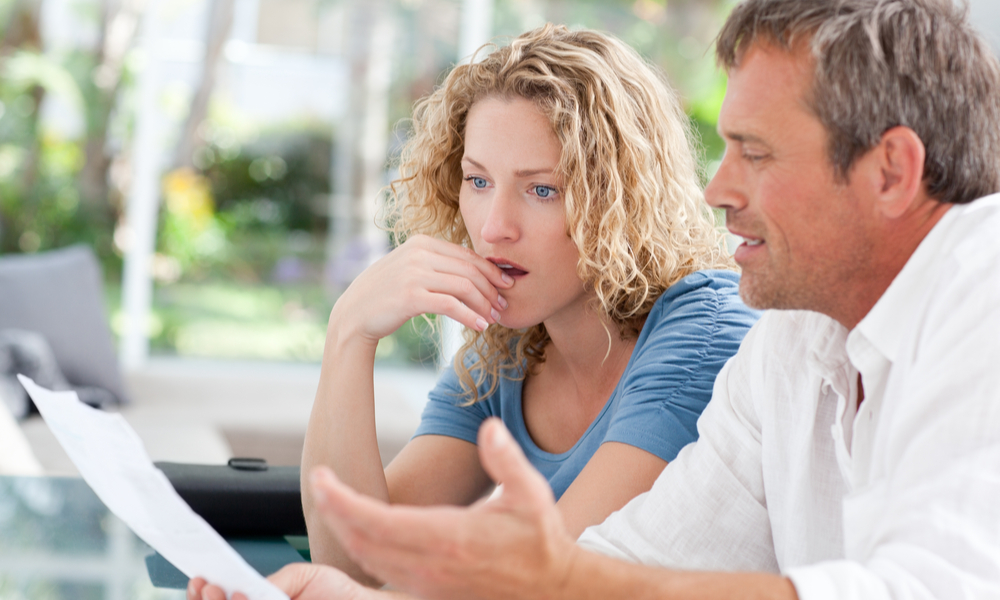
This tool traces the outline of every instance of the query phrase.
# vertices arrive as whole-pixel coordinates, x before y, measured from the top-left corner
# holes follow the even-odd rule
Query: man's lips
[[[731,232],[736,236],[742,238],[743,241],[735,250],[733,257],[738,263],[742,263],[750,259],[753,254],[762,249],[765,244],[763,239]]]
[[[742,245],[751,246],[751,247],[760,245],[764,244],[764,239],[744,237]]]
[[[528,271],[518,264],[503,258],[493,257],[489,257],[488,260],[496,265],[504,271],[509,276],[516,279],[524,276],[528,274]]]
[[[764,243],[764,239],[762,237],[758,237],[737,230],[730,227],[728,227],[730,234],[743,240],[743,244],[747,246],[756,246]]]

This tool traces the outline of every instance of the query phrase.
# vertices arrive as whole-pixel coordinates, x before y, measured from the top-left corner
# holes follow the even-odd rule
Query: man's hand
[[[501,493],[467,508],[445,507],[421,508],[388,505],[357,493],[339,481],[329,469],[318,467],[311,476],[315,506],[348,553],[365,571],[396,588],[424,597],[474,599],[551,597],[564,584],[579,549],[566,533],[549,485],[531,466],[499,420],[490,419],[481,427],[478,446],[484,468],[495,482],[504,484]]]
[[[267,578],[293,600],[385,600],[389,594],[368,588],[356,582],[343,573],[331,567],[306,563],[295,563],[285,567]],[[187,600],[226,600],[225,592],[221,588],[207,583],[204,579],[194,578],[188,583]],[[233,593],[232,600],[248,600],[241,592]]]

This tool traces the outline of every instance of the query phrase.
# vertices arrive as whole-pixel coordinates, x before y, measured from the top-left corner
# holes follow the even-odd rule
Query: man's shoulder
[[[1000,194],[995,194],[977,200],[968,204],[956,206],[952,210],[956,212],[951,234],[957,239],[953,251],[955,257],[962,266],[975,267],[1000,260]]]
[[[912,255],[893,286],[902,288],[903,292],[892,296],[892,305],[908,303],[907,297],[925,297],[934,304],[959,302],[963,305],[971,305],[973,296],[987,294],[994,300],[1000,299],[1000,194],[993,194],[968,203],[952,206]]]

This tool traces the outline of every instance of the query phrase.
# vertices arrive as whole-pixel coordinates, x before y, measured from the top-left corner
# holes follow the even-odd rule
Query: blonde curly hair
[[[566,184],[562,192],[569,236],[579,249],[578,276],[595,295],[595,307],[606,322],[614,323],[623,338],[635,337],[658,296],[680,279],[696,271],[711,268],[736,269],[724,248],[722,234],[702,197],[688,122],[675,95],[659,73],[621,40],[592,30],[573,31],[549,24],[516,37],[509,46],[494,49],[480,62],[457,66],[438,89],[415,104],[411,134],[401,153],[398,178],[390,184],[387,219],[398,243],[415,234],[425,234],[471,248],[471,241],[459,209],[465,122],[473,103],[488,97],[531,100],[549,120],[563,150],[557,170]],[[545,359],[545,348],[550,339],[543,323],[521,331],[495,325],[482,332],[466,328],[465,341],[453,363],[470,404],[481,399],[477,387],[489,381],[488,396],[496,389],[500,376],[516,379],[534,371]]]

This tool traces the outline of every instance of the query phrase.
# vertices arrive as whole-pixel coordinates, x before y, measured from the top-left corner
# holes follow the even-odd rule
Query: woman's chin
[[[496,324],[509,329],[518,330],[526,329],[542,323],[539,319],[535,318],[534,319],[527,315],[509,314],[505,313],[501,313],[499,321]]]

